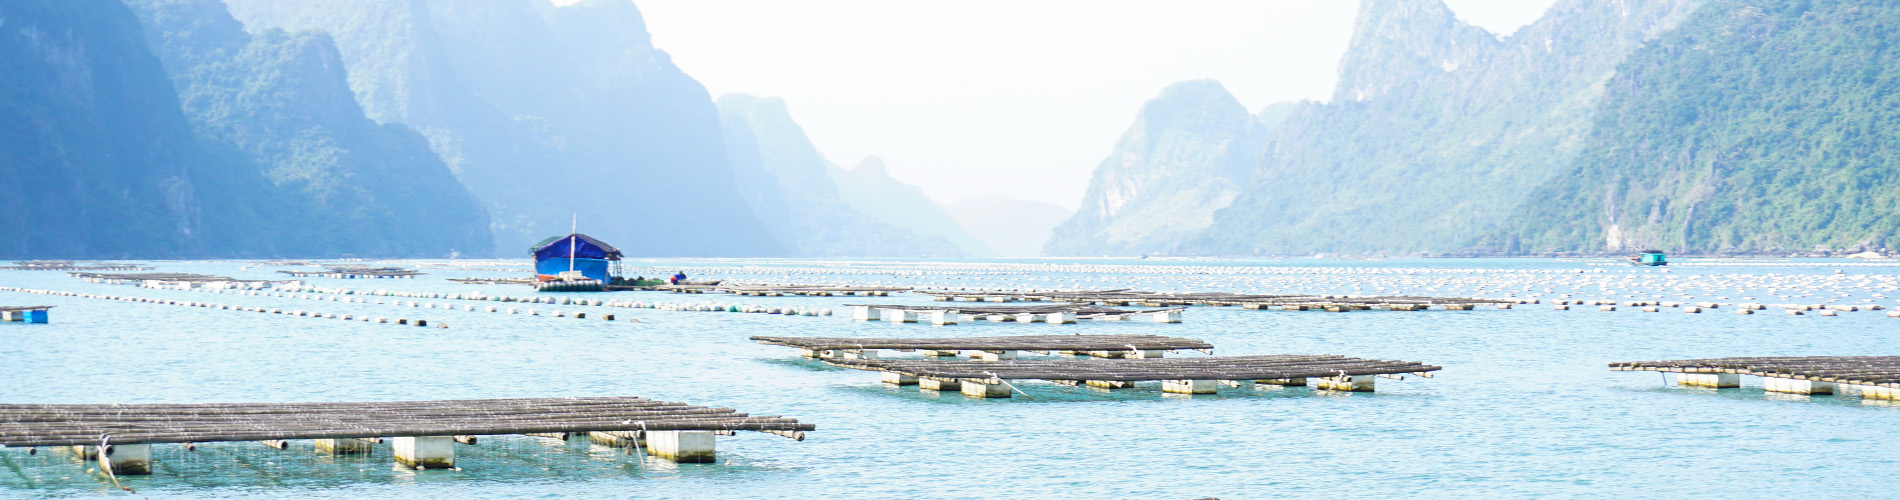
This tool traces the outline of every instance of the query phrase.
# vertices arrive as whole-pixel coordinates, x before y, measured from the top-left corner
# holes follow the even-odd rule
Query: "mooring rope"
[[[106,473],[115,486],[127,492],[137,493],[130,488],[121,485],[112,469],[111,462],[113,461],[107,456],[109,447],[109,434],[101,434],[101,440],[97,452],[96,457],[101,469]]]

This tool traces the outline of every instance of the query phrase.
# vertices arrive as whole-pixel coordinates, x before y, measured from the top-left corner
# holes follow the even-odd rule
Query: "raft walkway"
[[[977,321],[1062,324],[1074,324],[1079,319],[1112,321],[1147,320],[1158,323],[1181,323],[1183,308],[1174,308],[1143,310],[1127,310],[1096,306],[1069,304],[1026,306],[960,306],[956,307],[936,306],[845,304],[853,310],[853,319],[861,321],[888,321],[894,323],[926,322],[936,325],[954,325],[961,321]]]
[[[586,435],[602,443],[646,448],[648,454],[687,463],[713,463],[715,435],[743,431],[770,433],[800,440],[816,427],[787,417],[753,416],[727,408],[715,408],[632,397],[572,397],[380,402],[146,404],[0,404],[0,446],[18,448],[70,446],[115,474],[150,474],[152,444],[180,443],[193,450],[194,443],[259,441],[272,448],[288,449],[288,440],[314,439],[317,453],[367,454],[385,438],[394,438],[391,447],[396,462],[417,469],[453,468],[455,444],[475,445],[475,436],[521,434],[558,438]]]
[[[939,338],[788,337],[770,336],[754,336],[749,339],[762,344],[800,348],[805,356],[824,358],[838,357],[879,359],[878,350],[890,350],[902,352],[923,351],[926,356],[954,356],[966,351],[987,359],[1016,359],[1019,351],[1050,353],[1084,353],[1105,358],[1135,357],[1158,358],[1165,352],[1191,350],[1212,354],[1213,345],[1197,339],[1149,335],[1035,335],[1031,336],[1006,336]]]
[[[1400,374],[1413,374],[1425,377],[1442,368],[1416,362],[1376,360],[1333,355],[1270,355],[1160,359],[1130,359],[1114,361],[1070,360],[927,361],[923,360],[829,359],[828,363],[849,368],[886,372],[885,382],[900,385],[918,384],[922,391],[958,390],[966,395],[987,398],[1009,398],[1012,391],[1021,392],[1009,380],[1044,379],[1067,385],[1084,385],[1108,389],[1127,388],[1140,381],[1161,381],[1164,393],[1215,394],[1222,385],[1238,387],[1245,382],[1268,386],[1306,386],[1309,379],[1318,379],[1318,389],[1363,392],[1374,391],[1374,377],[1401,379]]]
[[[411,279],[424,273],[414,270],[395,267],[338,266],[328,266],[326,271],[297,271],[281,270],[276,272],[294,277],[303,278],[372,279]]]
[[[1765,391],[1800,394],[1834,394],[1838,385],[1855,388],[1864,399],[1893,400],[1900,398],[1900,356],[1810,356],[1806,357],[1741,357],[1609,363],[1611,371],[1654,371],[1676,374],[1677,385],[1714,388],[1740,387],[1740,375],[1761,376]]]
[[[688,283],[677,285],[661,285],[650,287],[633,287],[637,289],[646,289],[679,293],[694,293],[721,292],[745,296],[764,296],[768,297],[793,296],[887,296],[891,293],[899,293],[911,291],[911,287],[805,285],[726,284],[715,282],[711,284]]]
[[[1153,307],[1180,306],[1240,306],[1247,309],[1322,310],[1337,312],[1377,309],[1400,311],[1414,311],[1437,307],[1449,310],[1471,310],[1481,305],[1493,305],[1506,309],[1518,301],[1508,300],[1414,296],[1269,295],[1216,292],[1182,293],[1119,290],[1024,292],[921,290],[916,292],[932,296],[939,301],[1006,302],[1060,302],[1114,306],[1139,305]]]
[[[37,261],[16,261],[14,266],[0,267],[5,270],[42,270],[65,271],[134,271],[151,270],[151,267],[133,264],[104,262],[93,264],[82,264],[64,260],[39,260]]]

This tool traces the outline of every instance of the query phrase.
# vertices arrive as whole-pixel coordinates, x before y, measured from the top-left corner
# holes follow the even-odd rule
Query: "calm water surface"
[[[639,324],[178,291],[85,283],[62,272],[0,270],[0,285],[442,321],[452,328],[436,329],[4,292],[0,305],[55,304],[50,325],[0,324],[0,401],[15,403],[321,401],[627,395],[734,408],[757,415],[790,415],[819,426],[804,443],[756,432],[719,438],[719,464],[678,465],[599,446],[551,444],[527,437],[497,437],[457,451],[460,471],[411,471],[392,466],[386,446],[370,458],[317,456],[306,442],[282,452],[251,443],[156,446],[154,475],[120,479],[144,497],[409,498],[1198,498],[1491,497],[1772,498],[1894,497],[1891,476],[1900,466],[1900,408],[1850,397],[1768,395],[1749,377],[1742,389],[1715,390],[1668,387],[1660,374],[1609,372],[1611,361],[1755,355],[1864,355],[1900,353],[1900,320],[1873,311],[1834,316],[1736,315],[1729,307],[1703,314],[1553,310],[1546,303],[1509,310],[1325,313],[1192,308],[1181,325],[1139,323],[906,325],[852,322],[843,303],[925,303],[925,296],[799,298],[613,293],[614,298],[832,307],[842,314],[830,317],[583,308],[642,320]],[[657,269],[719,267],[699,276],[754,281],[917,284],[1057,288],[1373,293],[1460,295],[1668,299],[1896,305],[1877,288],[1900,267],[1856,265],[1847,261],[1678,266],[1669,274],[1596,262],[1541,260],[1424,260],[1357,262],[1303,259],[1292,261],[1082,261],[1102,268],[1048,267],[1076,261],[641,261]],[[1222,355],[1318,353],[1420,361],[1445,367],[1434,379],[1379,380],[1378,393],[1349,394],[1224,388],[1219,396],[1162,396],[1156,383],[1114,392],[1025,381],[1028,398],[981,400],[882,386],[875,374],[802,361],[792,349],[754,344],[747,335],[880,336],[1004,335],[1051,332],[1178,335],[1210,341]],[[66,454],[0,448],[0,497],[45,498],[125,496]],[[307,280],[312,285],[395,290],[528,295],[525,286],[461,285],[446,278],[503,275],[492,271],[429,269],[415,280]],[[154,262],[158,270],[276,280],[280,269],[237,262]],[[1679,290],[1669,284],[1718,274],[1743,289]],[[578,308],[423,299],[427,302],[567,309]],[[1610,287],[1549,280],[1622,279]],[[1781,288],[1746,289],[1745,280]]]

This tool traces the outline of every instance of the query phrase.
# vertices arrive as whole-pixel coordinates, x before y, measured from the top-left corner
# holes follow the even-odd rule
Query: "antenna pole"
[[[575,252],[578,238],[577,227],[577,212],[572,215],[570,241],[569,272],[575,271]]]

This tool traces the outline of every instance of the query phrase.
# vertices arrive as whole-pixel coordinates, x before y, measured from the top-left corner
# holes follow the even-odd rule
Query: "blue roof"
[[[537,261],[553,259],[564,259],[570,257],[568,249],[573,248],[573,258],[615,260],[620,260],[623,253],[613,246],[583,234],[576,233],[565,236],[552,237],[536,245],[531,251]]]

